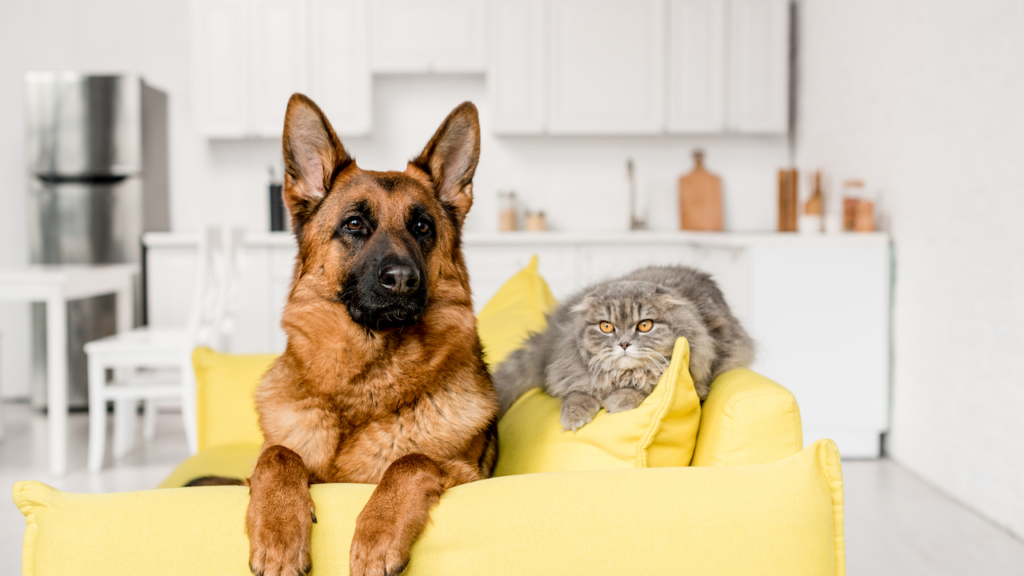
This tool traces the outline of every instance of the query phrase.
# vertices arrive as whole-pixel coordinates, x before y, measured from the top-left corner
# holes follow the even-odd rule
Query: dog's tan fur
[[[284,196],[298,234],[299,250],[282,324],[288,338],[287,350],[267,372],[256,394],[259,421],[266,441],[250,481],[251,497],[247,515],[251,571],[266,576],[306,573],[309,569],[309,534],[315,518],[307,486],[320,482],[378,483],[376,490],[358,519],[350,559],[353,576],[398,574],[408,561],[408,550],[426,522],[428,511],[447,487],[488,477],[494,456],[493,427],[498,402],[481,356],[466,269],[460,246],[460,228],[472,202],[472,178],[479,152],[479,127],[475,108],[468,102],[454,109],[419,157],[402,172],[363,172],[349,156],[321,111],[306,97],[297,94],[289,101],[283,141],[286,170]],[[398,242],[405,229],[409,205],[426,206],[436,226],[436,237],[422,274],[430,297],[426,310],[415,324],[388,330],[372,330],[355,322],[339,298],[339,291],[360,255],[335,234],[346,211],[356,201],[372,208],[379,221],[373,236]]]

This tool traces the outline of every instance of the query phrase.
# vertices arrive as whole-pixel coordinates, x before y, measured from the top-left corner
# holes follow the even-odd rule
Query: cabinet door
[[[545,127],[545,35],[544,0],[495,0],[492,6],[492,61],[487,80],[493,105],[492,129],[500,134],[541,134]]]
[[[339,135],[365,135],[369,133],[372,119],[371,100],[372,81],[368,63],[366,32],[365,0],[313,0],[311,17],[310,88],[308,95],[317,102]]]
[[[453,72],[484,72],[486,63],[483,36],[484,22],[484,0],[372,0],[372,67],[375,72],[396,73]]]
[[[721,132],[725,129],[725,0],[672,0],[670,6],[669,92],[668,121],[669,131],[696,133]]]
[[[252,135],[262,137],[281,138],[287,102],[294,92],[306,92],[306,0],[255,0],[251,5],[253,24],[252,28],[251,47],[253,58],[251,81],[251,112],[250,131]]]
[[[551,0],[550,7],[550,132],[557,134],[637,134],[662,132],[664,128],[664,43],[664,4],[662,0]]]
[[[731,0],[729,19],[730,33],[730,87],[728,127],[731,131],[753,133],[785,133],[788,128],[789,48],[789,0]]]
[[[247,132],[248,124],[247,66],[248,11],[245,0],[192,0],[192,25],[193,115],[195,127],[198,132],[209,137],[241,137]]]

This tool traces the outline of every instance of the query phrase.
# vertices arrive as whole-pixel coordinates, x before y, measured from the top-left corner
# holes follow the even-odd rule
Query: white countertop
[[[466,233],[462,239],[467,246],[537,246],[674,244],[717,247],[747,247],[758,245],[884,244],[889,242],[888,234],[882,232],[866,233],[813,234],[763,232],[754,233],[658,231],[604,233],[540,232]],[[143,235],[143,244],[149,248],[183,248],[197,246],[199,233],[150,232]],[[246,234],[245,243],[250,246],[275,247],[294,247],[295,241],[291,232],[260,232]]]

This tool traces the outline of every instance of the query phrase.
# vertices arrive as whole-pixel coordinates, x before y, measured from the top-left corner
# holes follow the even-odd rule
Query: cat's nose
[[[630,343],[628,342],[620,342],[620,344],[623,350],[626,350],[630,345]]]

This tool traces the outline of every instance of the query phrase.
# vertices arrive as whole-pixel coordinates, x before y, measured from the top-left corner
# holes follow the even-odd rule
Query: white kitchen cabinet
[[[366,0],[311,0],[310,78],[308,95],[321,107],[337,133],[342,136],[360,136],[370,133],[372,116],[372,84],[366,35]]]
[[[546,35],[545,0],[494,0],[492,7],[492,58],[487,80],[492,106],[491,128],[498,134],[539,134],[545,130],[546,68]]]
[[[374,72],[388,73],[469,72],[484,73],[486,68],[486,46],[484,41],[485,19],[485,0],[371,0],[372,68]]]
[[[653,134],[663,132],[665,127],[664,20],[665,8],[663,0],[549,0],[549,106],[548,129],[551,134]]]
[[[789,60],[790,37],[789,32],[790,0],[730,0],[729,13],[729,101],[727,127],[730,131],[748,133],[785,133],[788,128]]]
[[[669,0],[669,85],[668,128],[670,132],[691,133],[716,133],[725,131],[726,85],[726,0]]]
[[[197,131],[210,138],[280,138],[288,99],[295,92],[306,93],[316,100],[323,100],[323,108],[341,135],[364,135],[370,130],[370,75],[366,52],[364,0],[192,0],[194,117]]]
[[[249,37],[248,18],[249,10],[246,0],[194,0],[192,4],[192,22],[191,55],[193,75],[193,111],[196,127],[202,134],[211,137],[230,137],[244,135],[248,130],[248,59]]]
[[[306,0],[252,0],[250,4],[252,25],[250,47],[253,60],[250,69],[250,135],[257,137],[281,138],[287,102],[294,92],[307,92]]]
[[[890,243],[885,234],[847,234],[837,235],[670,233],[649,232],[591,235],[548,233],[518,233],[465,236],[464,250],[477,312],[536,253],[540,271],[557,299],[563,299],[589,283],[649,264],[686,264],[705,270],[715,277],[733,311],[758,343],[757,360],[752,368],[792,390],[800,405],[805,444],[824,437],[835,439],[844,457],[879,457],[880,436],[888,427],[890,276]],[[281,352],[286,340],[279,323],[287,294],[297,247],[289,233],[254,234],[246,238],[244,279],[231,352]],[[197,258],[197,236],[166,233],[145,234],[148,312],[151,326],[160,328],[181,327],[187,317]]]

